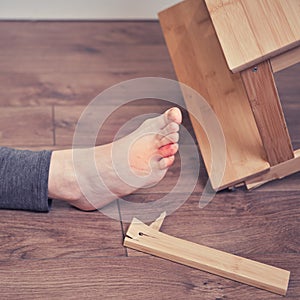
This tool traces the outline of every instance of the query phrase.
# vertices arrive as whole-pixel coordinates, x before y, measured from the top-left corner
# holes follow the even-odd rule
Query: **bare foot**
[[[83,161],[79,161],[80,171],[75,174],[72,158],[72,150],[54,151],[51,160],[48,185],[49,197],[68,201],[71,204],[82,210],[94,210],[102,207],[119,197],[130,194],[139,188],[144,187],[158,183],[164,176],[169,168],[173,163],[175,158],[174,156],[178,150],[179,130],[179,125],[182,120],[181,111],[177,108],[171,108],[163,114],[158,117],[146,120],[140,127],[126,137],[109,144],[97,147],[93,149],[84,149],[78,150]],[[90,169],[85,166],[85,161],[86,155],[95,154],[95,159],[99,177],[91,173]],[[80,186],[84,185],[84,195],[82,192],[75,175],[80,176]]]

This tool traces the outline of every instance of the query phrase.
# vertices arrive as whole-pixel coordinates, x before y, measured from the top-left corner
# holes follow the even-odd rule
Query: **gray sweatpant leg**
[[[4,147],[0,147],[0,208],[9,209],[15,209],[28,210],[42,212],[48,212],[51,205],[51,201],[48,197],[48,177],[52,151],[43,151],[35,152],[24,150],[18,150]]]

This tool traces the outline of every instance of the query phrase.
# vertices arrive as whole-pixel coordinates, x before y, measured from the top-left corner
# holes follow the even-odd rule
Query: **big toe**
[[[182,120],[182,115],[180,109],[176,107],[172,107],[174,108],[171,108],[164,113],[165,117],[168,121],[168,123],[170,122],[174,122],[178,124],[181,124]]]
[[[165,128],[167,125],[173,122],[178,123],[176,124],[181,124],[182,120],[182,116],[181,111],[176,107],[174,107],[169,109],[159,116],[153,119],[149,119],[149,121],[151,125],[152,129],[153,127],[156,128],[158,130]]]

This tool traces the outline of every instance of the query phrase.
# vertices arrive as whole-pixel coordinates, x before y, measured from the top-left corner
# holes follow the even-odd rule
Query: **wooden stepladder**
[[[300,171],[300,150],[293,150],[289,134],[282,109],[273,74],[288,67],[300,62],[300,0],[294,0],[186,0],[160,13],[159,19],[178,79],[200,93],[211,106],[219,121],[223,130],[226,143],[226,168],[221,184],[215,182],[211,173],[211,152],[204,132],[201,126],[191,114],[191,119],[203,158],[214,189],[223,189],[244,182],[249,190],[269,181],[281,178]],[[197,112],[197,100],[186,97],[185,100],[188,111]]]

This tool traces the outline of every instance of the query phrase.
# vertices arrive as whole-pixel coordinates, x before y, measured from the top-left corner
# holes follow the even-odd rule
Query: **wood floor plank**
[[[12,299],[39,299],[44,298],[53,299],[57,298],[70,299],[84,298],[89,299],[101,298],[114,299],[162,299],[201,299],[205,300],[216,299],[244,299],[277,300],[283,297],[251,287],[177,264],[152,257],[124,258],[89,258],[34,261],[16,261],[3,264],[0,270],[0,285],[2,296]],[[297,256],[293,254],[286,254],[284,262],[277,258],[278,263],[292,270],[293,277],[287,295],[284,299],[295,299],[300,296],[299,285],[299,269],[295,266],[294,261]],[[269,262],[275,258],[256,255],[255,259]]]
[[[109,22],[86,22],[82,21],[78,22],[37,22],[18,22],[2,21],[0,31],[4,44],[9,42],[22,47],[30,47],[31,42],[42,47],[53,47],[52,39],[55,39],[59,49],[76,42],[84,49],[93,54],[90,44],[92,41],[98,45],[107,44],[111,46],[124,46],[124,44],[139,45],[147,45],[160,44],[162,40],[161,32],[157,22],[149,22],[145,21],[133,22],[117,22],[113,21]],[[13,50],[19,51],[17,48]],[[147,38],[144,37],[146,33]]]
[[[62,71],[58,73],[31,69],[25,72],[23,71],[17,72],[10,70],[4,74],[0,72],[1,88],[6,87],[1,92],[0,105],[3,106],[9,105],[14,106],[20,106],[27,105],[31,106],[42,105],[71,105],[75,104],[80,105],[86,105],[100,93],[104,90],[114,85],[126,80],[142,77],[162,77],[174,79],[175,76],[171,67],[167,71],[161,66],[167,64],[171,65],[170,61],[160,62],[160,69],[154,70],[151,62],[145,63],[150,65],[141,70],[137,70],[132,66],[133,62],[121,68],[121,61],[116,71],[111,70],[103,70],[103,67],[100,63],[98,71],[82,73],[82,68],[90,70],[90,65],[80,66],[76,65],[76,62],[69,62],[78,67],[69,73]],[[61,62],[60,65],[67,66],[65,62]],[[151,53],[159,53],[156,50]],[[31,65],[34,65],[34,61],[31,61]],[[153,55],[153,60],[157,57]]]
[[[21,260],[47,260],[52,259],[57,262],[62,258],[97,257],[107,257],[124,256],[125,252],[122,246],[122,235],[119,221],[111,219],[100,212],[83,212],[71,207],[63,202],[55,201],[52,206],[51,213],[40,214],[28,212],[4,210],[0,211],[0,238],[1,242],[0,249],[0,266],[4,261]],[[118,208],[116,203],[112,203],[110,207],[118,213]]]
[[[175,78],[171,63],[158,22],[108,22],[104,24],[85,22],[23,22],[19,23],[7,22],[1,22],[0,31],[1,38],[0,63],[0,105],[40,105],[59,104],[68,105],[81,104],[85,105],[103,90],[121,81],[144,76],[155,76]]]
[[[300,123],[299,114],[300,108],[300,104],[294,103],[296,104],[285,104],[283,108],[287,117],[286,119],[290,134],[293,145],[295,150],[298,149],[295,143],[299,143],[300,139],[300,133],[299,129]]]
[[[299,97],[300,93],[300,87],[299,83],[300,75],[300,62],[298,64],[288,68],[275,74],[274,76],[280,97],[288,128],[291,138],[294,150],[299,149],[300,147],[300,133],[299,129],[300,123],[299,117],[300,105]]]
[[[2,65],[4,69],[9,69],[13,72],[18,73],[22,73],[26,70],[30,70],[42,73],[72,73],[81,71],[81,73],[100,73],[100,71],[117,75],[123,73],[127,74],[134,73],[147,73],[140,63],[142,61],[151,63],[150,59],[157,53],[163,52],[162,58],[159,58],[156,62],[152,62],[152,68],[148,72],[158,72],[163,70],[162,62],[167,61],[167,56],[163,47],[158,45],[148,46],[131,45],[127,47],[128,51],[121,56],[120,48],[113,46],[102,46],[101,51],[93,55],[89,51],[75,50],[73,54],[71,49],[61,49],[62,53],[53,53],[53,48],[49,48],[49,52],[39,48],[35,51],[30,48],[26,51],[26,47],[22,53],[16,53],[17,56],[13,59],[10,52],[5,53],[5,48],[1,53]],[[35,55],[35,61],[34,68],[30,68],[33,62],[32,55]],[[129,65],[132,67],[128,69]]]
[[[2,107],[0,110],[0,142],[2,146],[33,146],[52,145],[54,144],[53,135],[53,124],[52,107],[47,106],[43,107],[34,107],[36,108],[22,107],[17,108],[11,107]]]
[[[223,251],[245,257],[256,254],[260,254],[271,255],[276,253],[280,256],[284,256],[284,253],[299,253],[299,242],[297,237],[300,233],[299,228],[299,219],[296,218],[300,212],[298,203],[299,189],[298,190],[286,192],[287,191],[263,191],[257,190],[250,192],[239,190],[235,192],[219,192],[213,199],[204,209],[199,209],[199,202],[201,193],[195,193],[177,210],[171,215],[166,217],[161,229],[164,233]],[[146,202],[153,202],[153,195],[144,195],[142,199],[139,195],[132,195],[127,201]],[[136,217],[142,220],[149,215],[149,211],[145,206],[143,211],[136,212]],[[128,219],[125,211],[121,209],[121,217]],[[174,201],[179,200],[182,195],[174,195]],[[126,232],[129,225],[124,223],[124,231]],[[157,215],[160,215],[159,205],[157,205]],[[272,264],[276,266],[276,258]],[[158,196],[163,197],[163,193]]]

